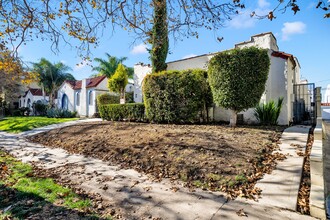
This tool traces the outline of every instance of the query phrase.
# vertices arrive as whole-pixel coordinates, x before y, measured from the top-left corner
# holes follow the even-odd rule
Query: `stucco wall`
[[[62,107],[62,99],[64,94],[66,94],[68,98],[68,110],[71,111],[75,111],[74,92],[74,91],[71,86],[67,83],[63,83],[61,87],[59,88],[58,93],[58,97],[57,106],[60,110]]]
[[[272,34],[264,34],[266,35],[256,36],[252,36],[250,40],[245,42],[239,43],[234,46],[237,48],[244,48],[253,46],[266,49],[270,49],[276,51],[280,50],[279,49],[277,45],[277,41],[276,40]]]
[[[146,75],[151,73],[152,70],[150,66],[149,65],[137,64],[135,65],[134,66],[134,87],[134,102],[139,103],[141,103],[143,99],[142,96],[142,88],[143,80]]]
[[[171,62],[167,63],[167,70],[182,70],[199,68],[202,69],[207,69],[207,65],[209,61],[215,54],[208,54],[210,55],[205,55],[189,58],[173,62]]]

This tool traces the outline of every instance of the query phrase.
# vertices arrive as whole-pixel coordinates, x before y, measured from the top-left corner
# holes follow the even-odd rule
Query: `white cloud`
[[[288,39],[289,41],[291,36],[297,34],[301,34],[305,33],[306,29],[306,24],[302,23],[304,22],[296,21],[298,22],[287,22],[283,24],[285,26],[281,29],[282,31],[282,40],[287,41]]]
[[[253,12],[250,10],[245,10],[243,13],[236,16],[231,20],[229,22],[229,26],[238,29],[244,29],[254,27],[257,20],[255,18],[251,18],[250,15]]]
[[[147,46],[145,44],[141,43],[141,44],[134,46],[132,50],[129,52],[134,55],[140,54],[144,54],[148,53],[147,48]]]
[[[196,54],[190,54],[183,56],[182,59],[185,59],[197,56]]]
[[[270,6],[270,3],[266,0],[258,0],[258,4],[259,8],[266,8]]]
[[[60,60],[61,63],[66,64],[67,64],[67,61],[65,60]]]

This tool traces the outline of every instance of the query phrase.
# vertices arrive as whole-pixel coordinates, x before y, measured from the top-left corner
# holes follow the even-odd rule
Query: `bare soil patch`
[[[71,153],[77,153],[92,157],[99,158],[112,164],[118,165],[124,168],[131,168],[150,175],[155,180],[166,178],[183,181],[185,186],[193,188],[198,186],[204,189],[226,191],[229,197],[244,196],[252,198],[259,194],[260,190],[254,188],[256,181],[262,177],[265,172],[270,173],[276,165],[276,158],[281,160],[286,157],[279,153],[271,154],[277,147],[278,141],[284,127],[238,127],[234,129],[223,125],[167,125],[119,122],[95,122],[91,123],[76,125],[46,132],[29,138],[30,141],[37,142],[50,147],[61,147]]]

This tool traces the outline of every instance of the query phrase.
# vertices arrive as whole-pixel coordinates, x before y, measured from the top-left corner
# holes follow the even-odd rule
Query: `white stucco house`
[[[41,88],[28,88],[27,92],[26,90],[24,94],[24,95],[19,96],[19,103],[18,107],[20,108],[23,107],[27,107],[31,109],[32,111],[32,104],[35,102],[42,101],[40,102],[46,103],[49,101],[49,97],[45,94]]]
[[[321,106],[322,116],[323,119],[328,119],[329,121],[330,117],[330,84],[328,84],[323,95],[323,98]]]
[[[108,80],[107,76],[99,76],[97,77],[84,79],[82,80],[71,81],[67,80],[63,82],[58,91],[58,95],[57,107],[61,109],[65,109],[71,111],[76,111],[79,116],[84,117],[91,117],[98,112],[96,98],[99,94],[109,93],[109,90],[107,86]],[[133,85],[133,80],[129,80],[129,82],[126,88],[126,92],[132,92],[134,88]]]
[[[281,113],[278,122],[282,125],[289,124],[293,119],[293,84],[300,84],[300,65],[297,58],[291,54],[279,51],[276,38],[271,32],[268,32],[252,36],[249,41],[242,42],[235,45],[235,48],[241,48],[254,46],[261,48],[268,49],[268,53],[271,63],[265,92],[261,99],[261,103],[269,102],[271,100],[276,100],[280,97],[284,97],[284,100]],[[168,62],[167,70],[181,70],[195,68],[207,69],[208,61],[219,52],[215,52],[184,59]],[[145,76],[151,72],[151,66],[139,63],[134,66],[134,102],[142,102],[142,82]],[[216,121],[229,121],[231,116],[230,111],[216,106],[210,113],[211,117]],[[255,117],[253,108],[246,111],[242,112],[245,123],[253,123],[257,122]]]

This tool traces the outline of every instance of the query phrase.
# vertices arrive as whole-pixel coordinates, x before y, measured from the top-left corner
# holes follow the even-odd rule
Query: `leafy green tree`
[[[71,74],[67,72],[71,68],[60,62],[54,64],[42,57],[38,63],[33,63],[32,70],[34,72],[38,73],[39,75],[39,81],[45,92],[49,94],[49,100],[50,106],[54,107],[54,101],[55,95],[57,91],[61,85],[65,80],[75,80],[75,78]]]
[[[128,80],[127,71],[124,65],[123,64],[119,64],[117,70],[116,70],[114,75],[108,80],[108,86],[109,90],[120,94],[120,99],[125,100],[125,88],[128,83]]]
[[[107,59],[97,58],[93,59],[100,64],[91,70],[98,71],[98,74],[91,75],[93,76],[92,77],[104,75],[110,78],[114,75],[115,72],[118,67],[118,65],[123,63],[124,61],[128,59],[127,57],[123,57],[117,58],[119,57],[111,56],[110,54],[106,53]],[[133,78],[134,71],[133,68],[125,66],[127,70],[128,74],[128,78]]]
[[[210,85],[213,95],[213,99],[216,104],[222,107],[232,109],[231,126],[236,126],[237,116],[238,112],[254,107],[258,104],[262,95],[265,90],[265,86],[268,76],[270,61],[267,51],[268,50],[251,47],[250,48],[236,49],[219,53],[210,60],[208,72]]]

